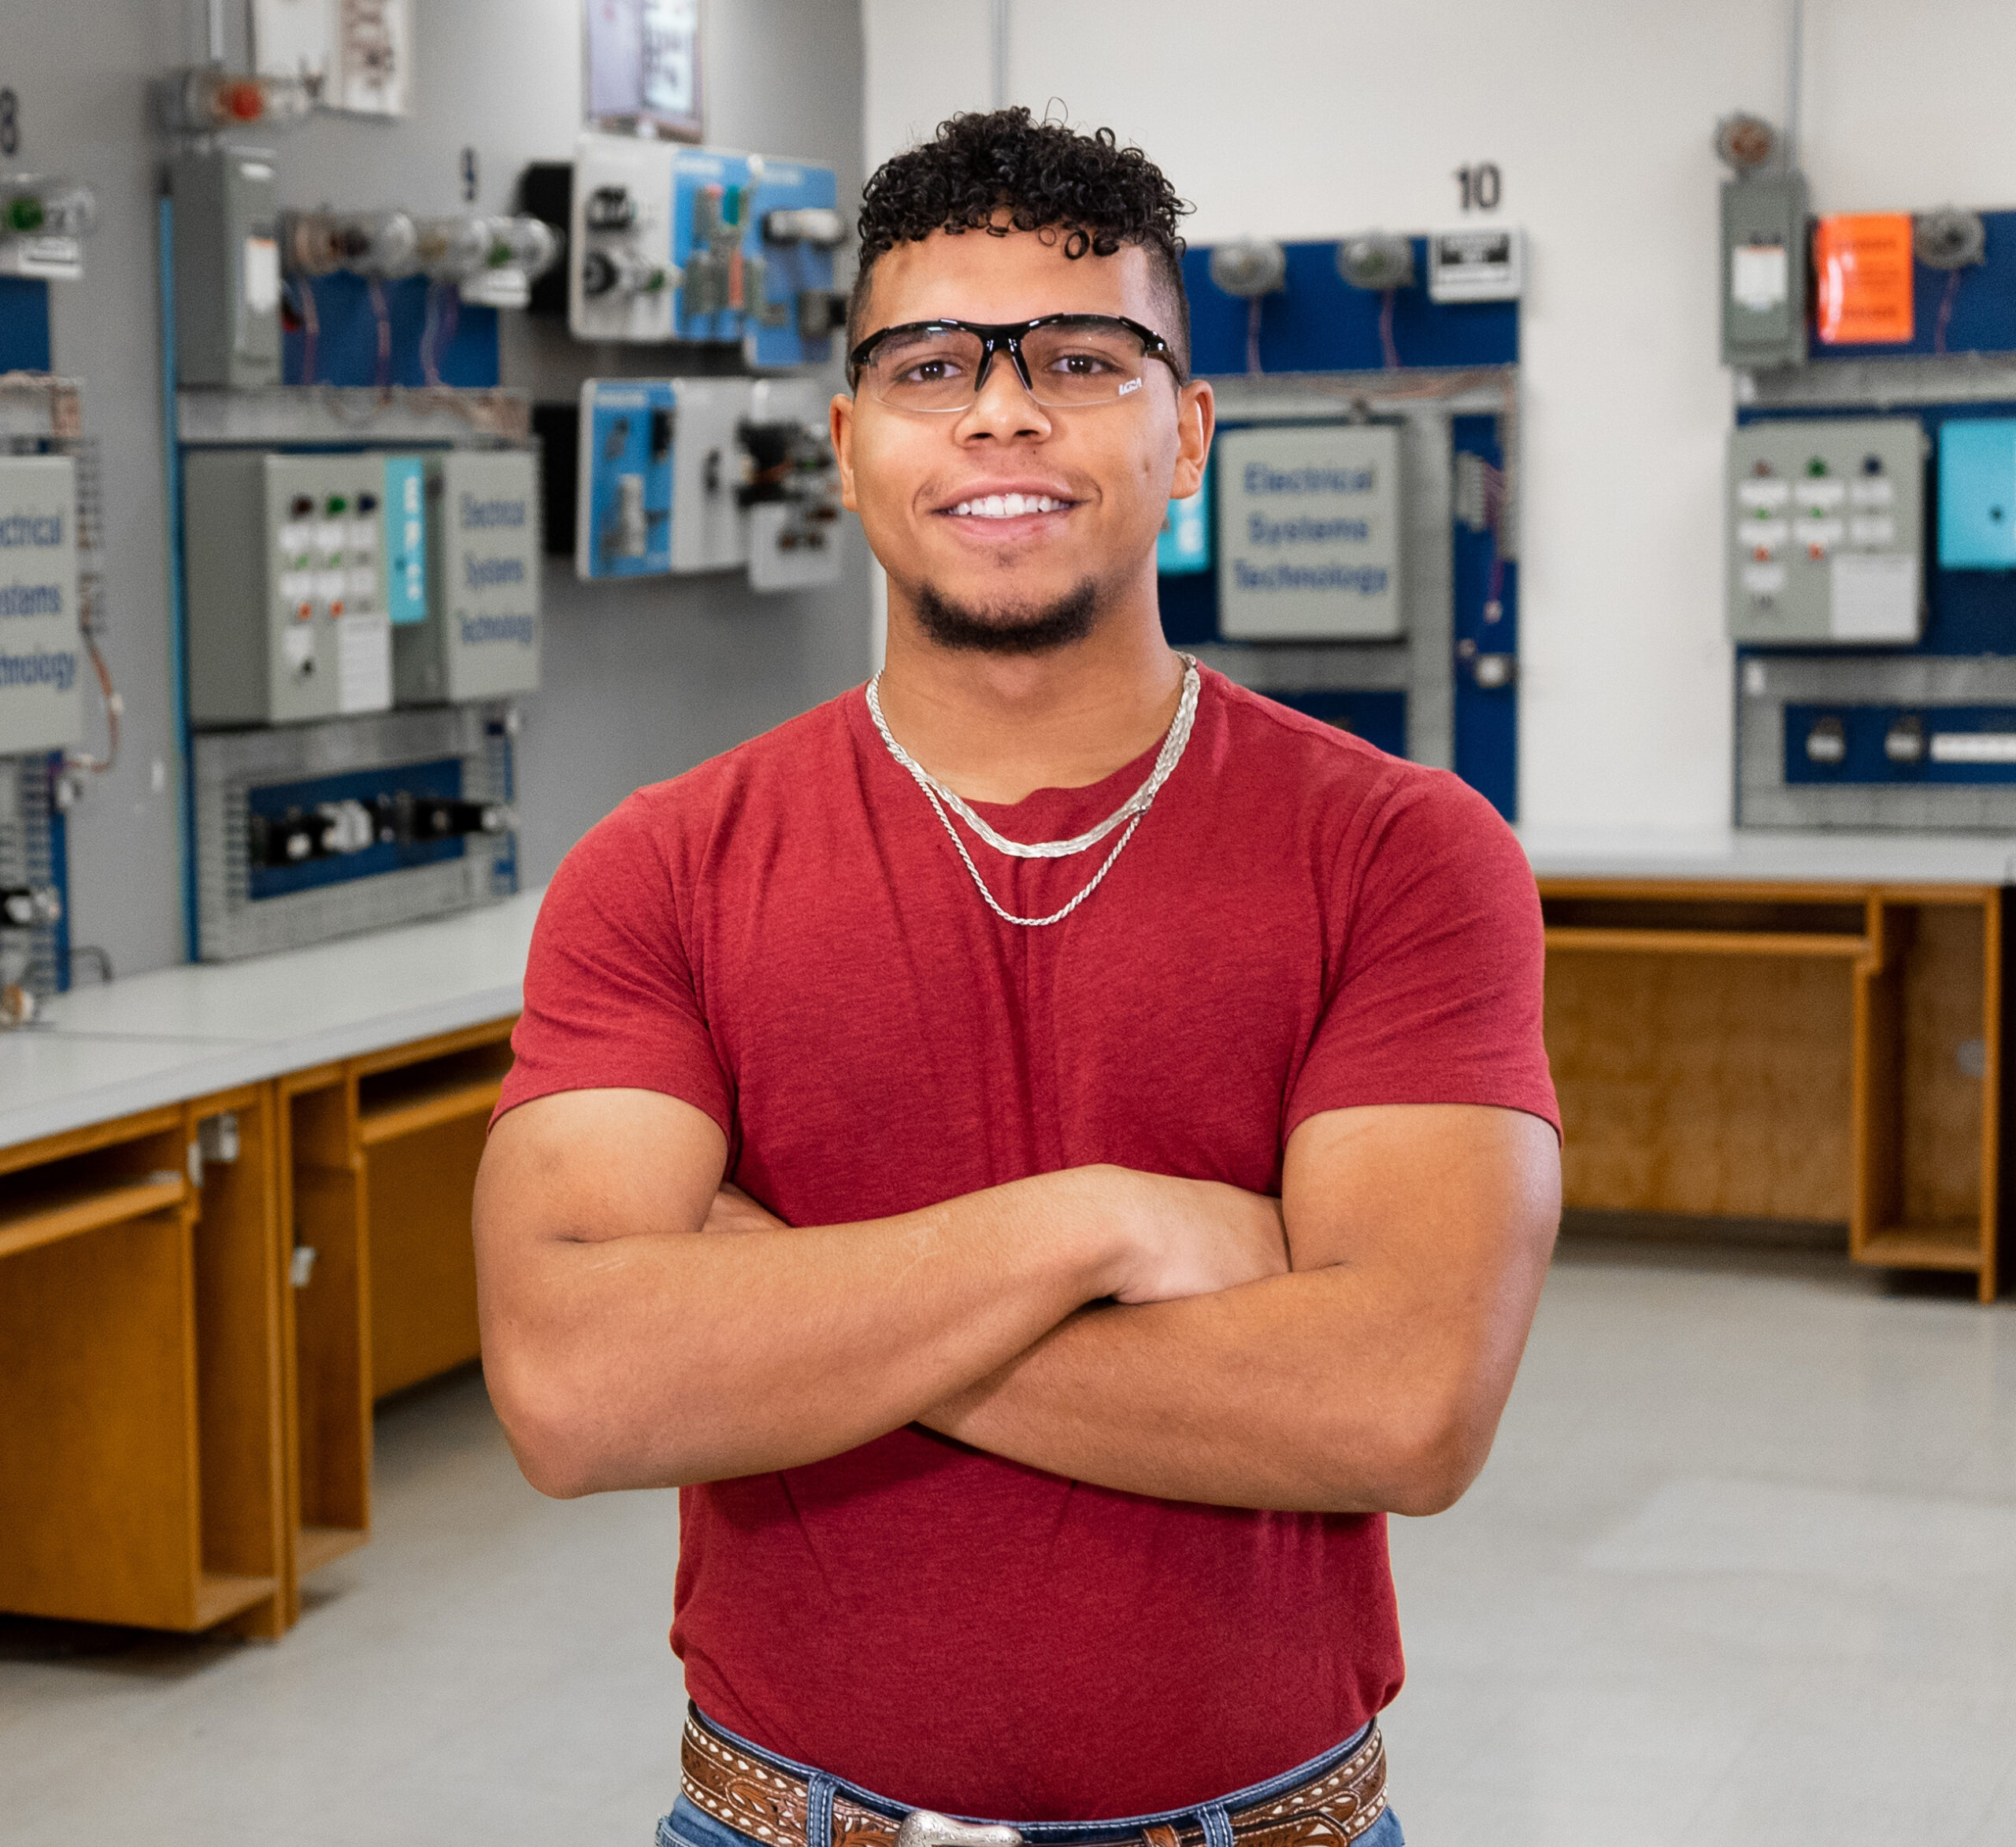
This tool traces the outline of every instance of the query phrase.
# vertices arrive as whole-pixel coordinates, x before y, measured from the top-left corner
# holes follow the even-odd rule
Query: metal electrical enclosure
[[[400,705],[460,702],[535,690],[539,683],[541,557],[537,459],[530,451],[456,451],[427,458],[428,551],[432,591],[424,620],[394,627],[395,694]]]
[[[68,457],[0,456],[0,753],[35,752],[72,744],[81,736],[80,657],[74,464]]]
[[[1736,428],[1729,436],[1726,519],[1729,630],[1732,639],[1750,645],[1907,645],[1918,640],[1923,627],[1923,430],[1916,417],[1758,421]]]
[[[261,151],[213,146],[183,150],[171,162],[176,380],[183,386],[243,388],[280,383],[279,213],[272,156]]]
[[[1807,195],[1804,178],[1797,173],[1757,174],[1727,182],[1721,187],[1721,342],[1723,362],[1735,368],[1760,368],[1799,364],[1805,359],[1807,273],[1806,244]]]
[[[1220,626],[1226,638],[1242,640],[1367,640],[1397,638],[1405,632],[1401,585],[1400,430],[1391,424],[1302,425],[1234,430],[1219,438],[1215,462]]]
[[[392,703],[391,626],[425,615],[425,539],[421,457],[375,452],[324,454],[224,450],[191,453],[185,464],[183,496],[191,718],[199,727],[289,723],[385,709]]]

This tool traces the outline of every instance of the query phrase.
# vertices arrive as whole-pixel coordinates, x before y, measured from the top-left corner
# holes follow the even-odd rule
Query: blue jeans
[[[1206,1806],[1217,1812],[1208,1822],[1203,1812],[1193,1808],[1140,1816],[1081,1823],[1013,1823],[1031,1847],[1088,1847],[1138,1834],[1142,1827],[1158,1823],[1202,1825],[1208,1841],[1228,1837],[1222,1816],[1314,1779],[1351,1756],[1366,1735],[1362,1731],[1329,1752],[1259,1784],[1228,1794]],[[699,1810],[683,1793],[657,1828],[657,1847],[764,1847],[764,1844]],[[1389,1804],[1373,1827],[1357,1839],[1352,1847],[1405,1847],[1401,1825]],[[832,1784],[834,1793],[896,1819],[907,1812],[906,1807],[838,1779],[821,1779]],[[717,1726],[713,1728],[752,1757],[810,1778],[812,1768],[776,1756]]]

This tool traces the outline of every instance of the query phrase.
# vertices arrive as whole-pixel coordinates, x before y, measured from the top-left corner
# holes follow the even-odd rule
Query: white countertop
[[[467,912],[239,963],[180,966],[54,998],[32,1028],[0,1035],[0,1147],[486,1022],[518,1011],[527,948],[542,894],[536,890]]]
[[[2016,884],[2016,836],[1717,829],[1694,831],[1618,829],[1556,829],[1521,826],[1516,831],[1536,877],[1624,878],[1803,883],[1982,885]]]

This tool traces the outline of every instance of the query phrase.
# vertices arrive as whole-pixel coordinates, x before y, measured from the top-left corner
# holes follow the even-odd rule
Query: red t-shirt
[[[1102,886],[1062,924],[1010,927],[987,909],[927,800],[876,735],[859,689],[624,804],[573,849],[543,901],[501,1110],[565,1089],[641,1086],[697,1105],[728,1134],[730,1176],[788,1223],[815,1225],[884,1217],[1039,1172],[1100,1162],[1278,1192],[1286,1138],[1308,1116],[1347,1105],[1454,1101],[1514,1107],[1558,1123],[1540,1035],[1542,939],[1535,886],[1518,845],[1484,801],[1452,775],[1412,765],[1207,672],[1188,750]],[[914,1805],[1035,1820],[1167,1810],[1251,1785],[1340,1742],[1393,1697],[1403,1671],[1383,1517],[1242,1511],[1116,1493],[1002,1460],[912,1427],[817,1464],[684,1490],[673,1642],[701,1709],[757,1743]],[[1101,783],[982,810],[1010,838],[1067,838],[1109,814],[1147,775],[1153,751]],[[997,898],[1021,916],[1045,916],[1077,892],[1108,849],[1060,861],[1013,860],[969,842]]]

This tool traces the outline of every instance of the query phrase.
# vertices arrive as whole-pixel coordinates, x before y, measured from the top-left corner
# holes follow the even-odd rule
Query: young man
[[[954,120],[866,187],[847,396],[832,411],[845,491],[890,579],[888,665],[878,680],[624,805],[572,853],[547,896],[476,1214],[489,1387],[527,1476],[548,1494],[680,1485],[682,1527],[673,1635],[692,1701],[681,1797],[660,1840],[707,1847],[918,1847],[962,1836],[943,1815],[1008,1818],[1028,1840],[1178,1847],[1397,1842],[1374,1718],[1402,1677],[1384,1516],[1447,1508],[1484,1463],[1529,1327],[1558,1213],[1555,1109],[1540,1039],[1540,931],[1534,888],[1516,842],[1473,793],[1196,669],[1162,638],[1154,553],[1168,500],[1196,490],[1213,431],[1210,389],[1189,378],[1175,195],[1142,154],[1010,111]]]

